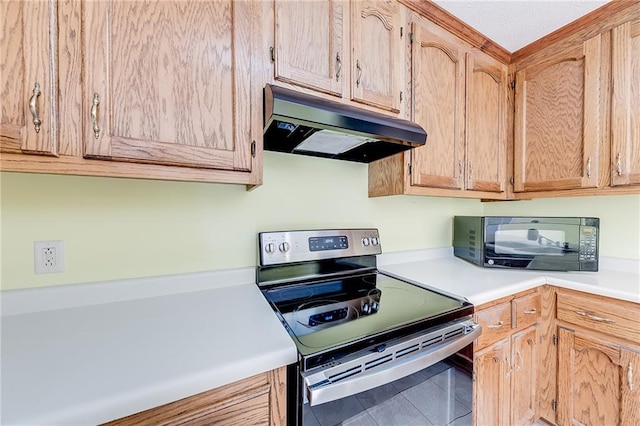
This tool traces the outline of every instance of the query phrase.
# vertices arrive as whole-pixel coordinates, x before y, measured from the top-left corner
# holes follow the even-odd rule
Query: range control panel
[[[353,229],[349,230],[317,230],[264,232],[259,234],[260,265],[264,266],[287,263],[346,257],[381,254],[381,248],[379,234],[377,229]]]

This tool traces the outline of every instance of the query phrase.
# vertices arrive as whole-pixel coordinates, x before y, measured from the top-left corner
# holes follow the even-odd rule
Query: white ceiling
[[[544,36],[586,14],[608,2],[607,0],[464,0],[432,0],[438,5],[507,50],[513,52]]]

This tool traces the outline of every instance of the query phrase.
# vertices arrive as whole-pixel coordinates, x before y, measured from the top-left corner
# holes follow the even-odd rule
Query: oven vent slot
[[[398,351],[396,353],[396,358],[398,358],[402,357],[419,350],[420,348],[419,344],[415,344],[415,345],[409,347]]]
[[[383,357],[375,359],[375,360],[365,363],[365,368],[364,366],[365,371],[385,363],[393,360],[393,354],[390,354]]]
[[[334,383],[352,376],[360,373],[362,370],[360,365],[357,366],[342,372],[329,377],[328,380],[332,383]]]
[[[464,330],[463,328],[458,328],[460,329],[454,330],[445,334],[444,337],[445,340],[458,335],[463,334]]]
[[[422,342],[422,349],[424,349],[428,347],[438,343],[442,341],[443,340],[443,336],[442,335],[438,335],[438,336]]]

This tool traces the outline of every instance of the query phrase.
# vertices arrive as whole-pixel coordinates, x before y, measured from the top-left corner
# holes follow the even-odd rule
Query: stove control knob
[[[371,307],[368,302],[364,302],[361,306],[361,313],[365,314],[369,314],[371,311]]]
[[[370,243],[370,239],[368,237],[364,237],[362,240],[362,245],[366,247],[367,245],[368,247]]]
[[[379,241],[377,237],[372,237],[371,240],[371,244],[375,246],[377,246],[379,243]]]
[[[288,252],[290,248],[290,244],[287,242],[282,242],[279,246],[279,251],[283,253],[284,253]]]
[[[370,309],[371,313],[374,313],[378,311],[379,309],[379,303],[375,301],[372,301],[371,304]]]
[[[265,245],[265,249],[266,253],[270,254],[274,253],[276,248],[274,243],[269,243]]]

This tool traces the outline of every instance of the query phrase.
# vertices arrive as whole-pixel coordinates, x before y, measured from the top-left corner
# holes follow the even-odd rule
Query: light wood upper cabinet
[[[598,35],[573,48],[551,53],[523,67],[516,65],[515,131],[514,154],[514,191],[518,192],[573,189],[597,186],[600,155],[600,148],[603,131],[601,124],[604,80],[601,75],[603,56],[603,35]]]
[[[351,62],[351,100],[374,106],[396,113],[400,112],[401,95],[404,78],[404,60],[402,40],[401,7],[395,0],[360,0],[351,2],[351,45],[352,49]]]
[[[57,51],[57,2],[53,0],[45,1],[4,1],[0,2],[0,17],[2,21],[0,28],[0,95],[1,99],[0,118],[0,151],[10,153],[24,153],[57,156],[59,151],[57,135]]]
[[[507,109],[508,103],[508,84],[506,67],[488,56],[478,53],[467,53],[466,68],[466,127],[465,139],[466,155],[465,172],[466,176],[465,189],[470,190],[500,193],[504,191],[505,182],[507,119],[509,113]]]
[[[309,2],[284,0],[275,0],[275,51],[273,56],[275,61],[275,80],[298,85],[341,97],[344,91],[345,82],[349,80],[348,49],[345,49],[345,32],[347,28],[344,19],[349,12],[349,3],[342,0],[325,0]]]
[[[612,102],[612,144],[611,157],[612,161],[611,174],[612,186],[625,185],[640,185],[640,18],[634,21],[628,22],[612,30],[612,87],[613,91]]]
[[[441,188],[462,189],[464,172],[464,107],[465,85],[465,51],[460,43],[455,43],[440,37],[416,21],[412,25],[413,42],[411,46],[412,119],[428,131],[427,144],[411,151],[411,162],[412,166],[411,185]]]
[[[397,156],[372,163],[369,167],[369,196],[400,194],[433,195],[480,198],[505,199],[507,152],[508,89],[507,66],[493,59],[425,20],[418,18],[411,23],[410,57],[411,61],[410,85],[411,113],[412,120],[423,127],[428,135],[426,145],[406,152],[404,157]]]
[[[84,28],[85,73],[83,92],[85,131],[85,157],[236,171],[250,171],[252,166],[251,145],[252,108],[251,61],[252,2],[222,0],[210,2],[105,1],[101,2],[88,1],[83,4]]]

